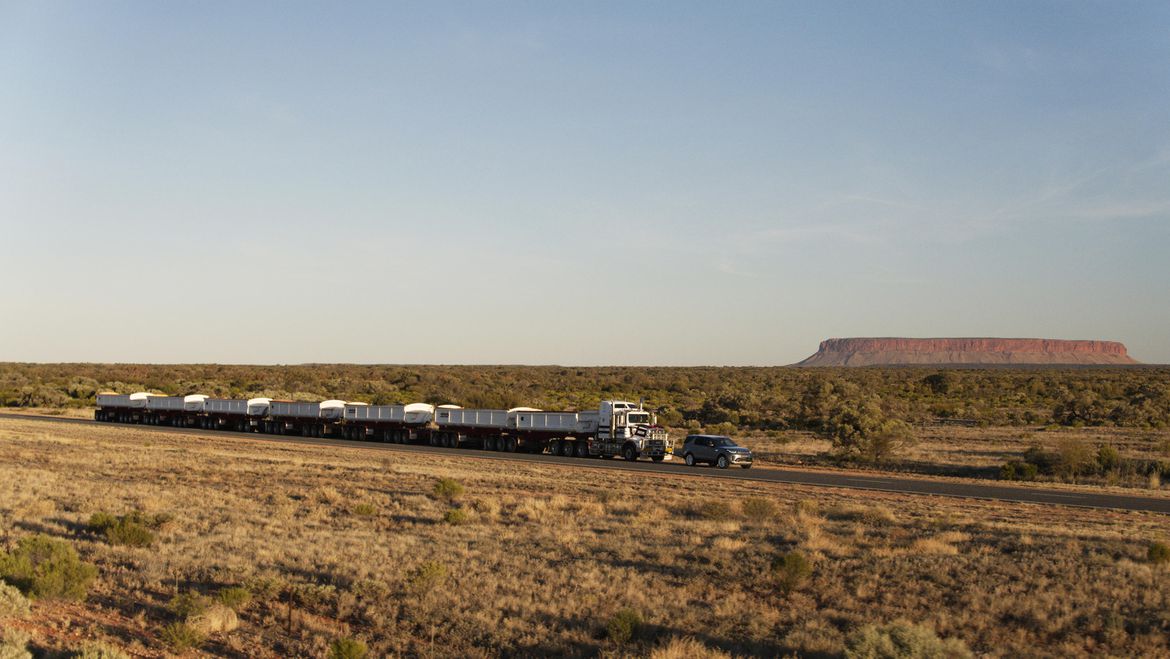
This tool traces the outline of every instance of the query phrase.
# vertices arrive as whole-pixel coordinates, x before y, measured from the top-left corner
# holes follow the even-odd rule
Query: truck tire
[[[516,438],[512,437],[508,437],[506,440],[506,448],[507,452],[513,453],[517,452],[518,448],[518,442]]]
[[[638,456],[637,455],[637,451],[633,444],[627,444],[623,447],[622,454],[623,458],[628,461],[636,461]]]
[[[553,456],[560,455],[561,447],[561,440],[552,440],[549,444],[549,454]]]
[[[575,446],[576,442],[571,441],[567,441],[562,443],[561,450],[561,455],[564,457],[573,457],[575,453]]]
[[[576,441],[575,451],[575,455],[582,458],[589,457],[589,451],[587,442],[582,440]]]

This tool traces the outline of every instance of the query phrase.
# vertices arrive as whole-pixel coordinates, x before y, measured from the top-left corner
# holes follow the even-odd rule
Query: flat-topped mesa
[[[1110,341],[1009,338],[836,338],[822,341],[817,353],[800,362],[796,366],[947,365],[1122,365],[1139,363],[1128,356],[1126,348],[1122,343]]]

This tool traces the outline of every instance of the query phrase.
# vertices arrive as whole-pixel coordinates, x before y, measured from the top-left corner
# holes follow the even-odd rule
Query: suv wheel
[[[726,455],[720,455],[718,458],[716,463],[718,468],[722,469],[726,469],[729,465],[729,461]]]
[[[687,466],[695,466],[695,460],[693,454],[689,452],[685,454],[685,462]]]

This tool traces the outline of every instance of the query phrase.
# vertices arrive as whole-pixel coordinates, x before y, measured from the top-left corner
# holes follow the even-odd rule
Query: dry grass
[[[199,652],[238,657],[323,656],[336,637],[360,638],[370,645],[370,656],[620,655],[658,656],[840,654],[847,634],[865,624],[911,619],[988,656],[1049,655],[1149,656],[1170,653],[1167,566],[1147,562],[1148,542],[1170,538],[1170,520],[1162,516],[663,476],[450,457],[420,463],[415,455],[395,451],[335,450],[232,438],[182,436],[159,430],[62,426],[0,418],[0,544],[37,531],[68,539],[101,570],[98,585],[85,604],[35,602],[30,615],[6,623],[30,633],[37,648],[60,649],[99,639],[122,646],[135,656],[165,656],[162,629],[178,620],[166,607],[180,591],[214,595],[225,587],[244,586],[253,595],[233,631],[211,633]],[[153,548],[111,545],[84,530],[92,512],[171,514]],[[780,594],[765,578],[775,556],[795,549],[810,558],[813,575],[793,592]],[[624,607],[638,611],[643,622],[627,645],[606,638],[606,622]],[[435,483],[444,477],[462,483],[466,493],[455,505],[435,498]],[[714,499],[730,504],[727,517],[697,516],[697,504]],[[742,503],[763,498],[775,504],[776,515],[746,515]],[[442,521],[453,505],[467,513],[467,523],[452,525]],[[370,504],[373,514],[353,514],[357,504]]]

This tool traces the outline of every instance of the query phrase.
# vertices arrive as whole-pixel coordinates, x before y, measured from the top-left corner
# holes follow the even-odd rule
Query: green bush
[[[248,588],[240,586],[235,586],[222,589],[217,593],[216,597],[221,604],[239,612],[249,604],[252,600],[252,593]]]
[[[466,523],[469,518],[467,514],[463,509],[457,508],[451,508],[444,515],[444,522],[453,525],[458,525]]]
[[[425,595],[444,583],[447,577],[447,569],[445,565],[437,561],[428,561],[414,569],[408,577],[408,584],[411,590],[420,595]]]
[[[766,498],[754,497],[749,497],[742,501],[741,506],[744,516],[753,521],[762,521],[770,519],[776,515],[777,508],[774,502]]]
[[[0,578],[21,590],[26,595],[34,599],[84,599],[89,587],[97,575],[97,569],[92,565],[81,561],[76,551],[68,542],[43,535],[37,535],[22,538],[13,550],[0,555]]]
[[[364,502],[355,505],[352,510],[352,514],[359,516],[372,516],[377,513],[377,508],[372,503]]]
[[[812,574],[812,564],[803,554],[797,551],[792,551],[780,555],[774,558],[771,564],[771,575],[773,582],[780,591],[784,593],[792,592],[801,586]]]
[[[359,640],[344,637],[335,639],[331,644],[327,655],[328,659],[363,659],[367,656],[368,650],[366,644]]]
[[[116,516],[103,512],[94,513],[87,524],[90,531],[104,536],[110,544],[138,547],[148,547],[154,544],[156,538],[152,530],[162,525],[170,517],[162,516],[149,516],[136,511],[124,515]]]
[[[160,636],[163,642],[173,650],[180,653],[187,650],[197,648],[204,643],[204,636],[192,626],[182,622],[172,622],[161,629]]]
[[[1118,450],[1112,446],[1108,445],[1100,445],[1098,449],[1096,457],[1099,469],[1103,472],[1107,472],[1119,468],[1122,462],[1122,459]]]
[[[888,625],[867,625],[858,629],[846,638],[845,659],[965,659],[973,656],[965,644],[959,639],[940,639],[932,629],[902,620],[898,620]]]
[[[623,608],[614,614],[607,623],[607,637],[613,642],[619,644],[626,644],[636,635],[642,623],[641,615],[635,610],[631,608]]]
[[[175,596],[168,604],[167,607],[169,611],[181,620],[185,620],[191,617],[196,616],[205,612],[212,606],[213,602],[209,597],[195,591],[188,591]]]
[[[28,614],[30,610],[30,605],[28,599],[23,595],[19,589],[0,580],[0,618],[7,617],[19,617]]]
[[[449,478],[442,478],[434,484],[433,492],[436,498],[442,499],[450,502],[455,500],[464,494],[464,486],[456,480]]]
[[[1170,544],[1159,541],[1154,541],[1149,544],[1147,551],[1147,558],[1149,562],[1156,564],[1161,564],[1170,563]]]
[[[1029,462],[1017,461],[1010,461],[1002,466],[1000,470],[1000,478],[1003,480],[1009,480],[1030,481],[1035,480],[1037,473],[1037,466]]]

